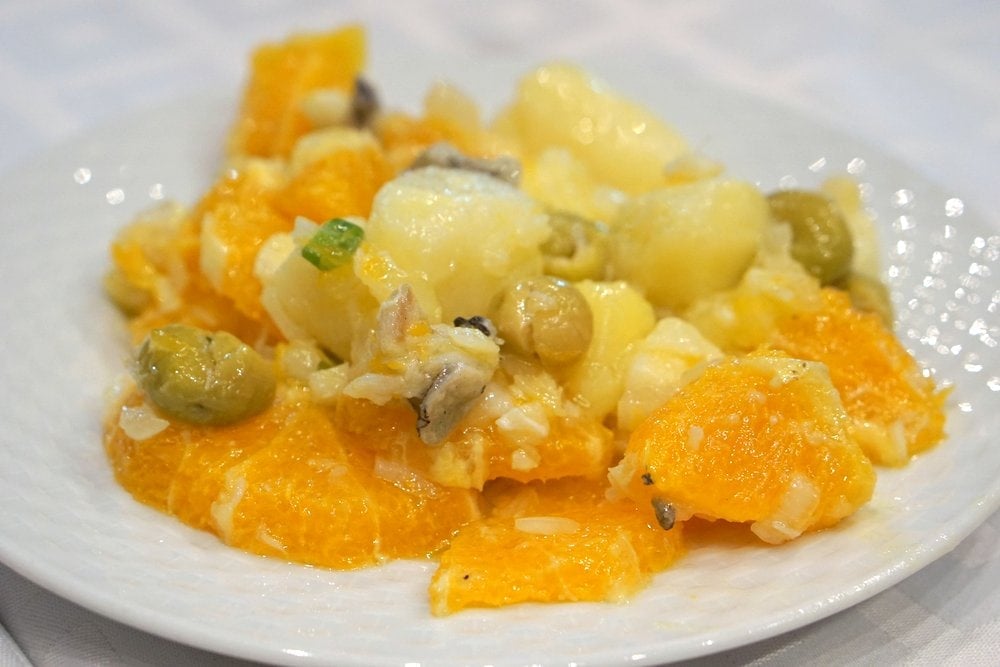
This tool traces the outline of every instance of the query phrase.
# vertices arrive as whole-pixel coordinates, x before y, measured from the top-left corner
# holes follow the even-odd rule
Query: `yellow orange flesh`
[[[872,460],[879,464],[902,465],[914,454],[928,449],[943,438],[945,421],[944,404],[948,392],[936,390],[933,380],[924,376],[916,362],[877,315],[861,312],[851,307],[849,296],[840,290],[825,288],[822,294],[822,306],[816,311],[786,318],[779,326],[774,345],[794,356],[824,363],[829,369],[831,379],[840,394],[857,436]]]
[[[870,462],[848,432],[848,419],[823,367],[773,353],[763,353],[739,359],[733,357],[708,367],[700,377],[684,387],[636,429],[630,438],[626,458],[612,474],[632,498],[649,503],[654,497],[673,505],[681,516],[697,515],[736,522],[750,522],[789,533],[785,540],[809,529],[829,526],[852,513],[870,498],[876,479]],[[781,536],[767,529],[767,541],[782,542]]]
[[[380,150],[369,146],[368,148],[338,150],[310,163],[294,176],[277,198],[280,209],[290,220],[301,215],[317,222],[323,222],[331,218],[354,216],[367,217],[370,213],[372,201],[377,191],[391,176],[391,171]]]
[[[333,424],[327,412],[307,400],[286,399],[265,412],[237,425],[222,427],[203,427],[172,423],[160,433],[140,441],[129,438],[115,419],[108,427],[105,446],[119,482],[138,499],[174,515],[190,525],[218,534],[226,543],[252,552],[310,564],[344,569],[373,564],[389,558],[426,557],[441,549],[459,526],[479,516],[478,495],[466,490],[446,488],[427,482],[416,487],[378,476],[373,453],[354,447]],[[132,396],[128,404],[139,405],[142,397]]]
[[[605,482],[571,478],[556,481],[523,485],[500,482],[498,488],[486,492],[496,505],[490,518],[464,526],[453,539],[450,548],[443,553],[430,587],[431,609],[438,616],[470,607],[493,607],[523,602],[596,601],[622,601],[646,584],[653,573],[668,567],[682,553],[682,529],[679,524],[667,532],[658,525],[649,509],[627,500],[610,501],[604,499]]]
[[[257,49],[252,58],[250,79],[246,86],[241,110],[232,130],[229,149],[231,154],[264,157],[287,156],[297,140],[312,127],[301,107],[307,94],[317,89],[332,88],[349,92],[365,62],[365,38],[361,27],[350,26],[332,33],[297,36],[281,44],[268,44]]]
[[[532,449],[537,455],[538,464],[531,467],[518,466],[520,446],[504,437],[493,424],[487,428],[476,426],[453,433],[441,444],[431,447],[420,441],[416,428],[416,414],[411,407],[401,402],[378,406],[368,401],[343,398],[337,406],[338,422],[345,432],[351,433],[361,447],[369,448],[387,461],[410,468],[434,482],[447,486],[482,489],[487,481],[503,477],[517,480],[552,479],[569,476],[603,475],[611,461],[613,449],[610,431],[594,420],[562,420],[556,423],[548,436],[533,445]]]

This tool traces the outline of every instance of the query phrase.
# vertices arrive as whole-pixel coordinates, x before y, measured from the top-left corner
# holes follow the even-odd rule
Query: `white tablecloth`
[[[1000,230],[1000,172],[1000,4],[991,0],[871,2],[867,0],[644,2],[629,0],[562,2],[314,2],[180,0],[171,3],[55,0],[0,1],[0,170],[15,168],[19,161],[114,117],[242,76],[246,55],[253,44],[300,29],[362,20],[374,36],[411,48],[464,58],[517,56],[588,56],[642,46],[687,73],[760,94],[824,120],[895,155],[950,189]],[[707,659],[705,664],[1000,664],[1000,515],[994,515],[951,553],[895,587],[855,607],[800,630]],[[246,664],[163,640],[93,614],[42,589],[0,565],[0,666],[100,664],[111,665]]]

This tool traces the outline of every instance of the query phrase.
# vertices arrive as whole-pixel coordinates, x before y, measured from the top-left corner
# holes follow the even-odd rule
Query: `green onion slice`
[[[308,261],[322,271],[328,271],[348,263],[364,238],[364,230],[359,226],[346,220],[337,218],[328,221],[322,225],[302,249],[301,254]]]

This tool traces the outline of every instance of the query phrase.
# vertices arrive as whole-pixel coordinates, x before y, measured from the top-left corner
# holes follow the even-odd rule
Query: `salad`
[[[901,466],[944,438],[945,396],[893,335],[890,300],[880,276],[876,232],[853,181],[833,177],[816,190],[764,191],[696,151],[663,120],[574,64],[550,63],[526,73],[497,117],[485,120],[475,102],[451,84],[435,84],[417,115],[391,110],[364,74],[365,32],[349,26],[328,33],[299,35],[257,48],[217,179],[196,203],[166,203],[130,222],[113,241],[105,291],[126,316],[135,347],[131,366],[112,389],[104,445],[119,483],[139,500],[249,552],[332,569],[366,568],[393,559],[432,559],[438,566],[427,587],[432,614],[531,601],[624,600],[684,554],[685,530],[737,525],[763,544],[777,545],[836,525],[871,499],[879,466]]]

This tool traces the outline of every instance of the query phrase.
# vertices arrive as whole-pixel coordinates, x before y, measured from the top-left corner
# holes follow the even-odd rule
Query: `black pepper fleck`
[[[454,319],[453,324],[456,327],[474,328],[488,337],[494,337],[496,334],[496,328],[492,321],[485,317],[476,315],[470,318],[466,318],[459,316]]]

